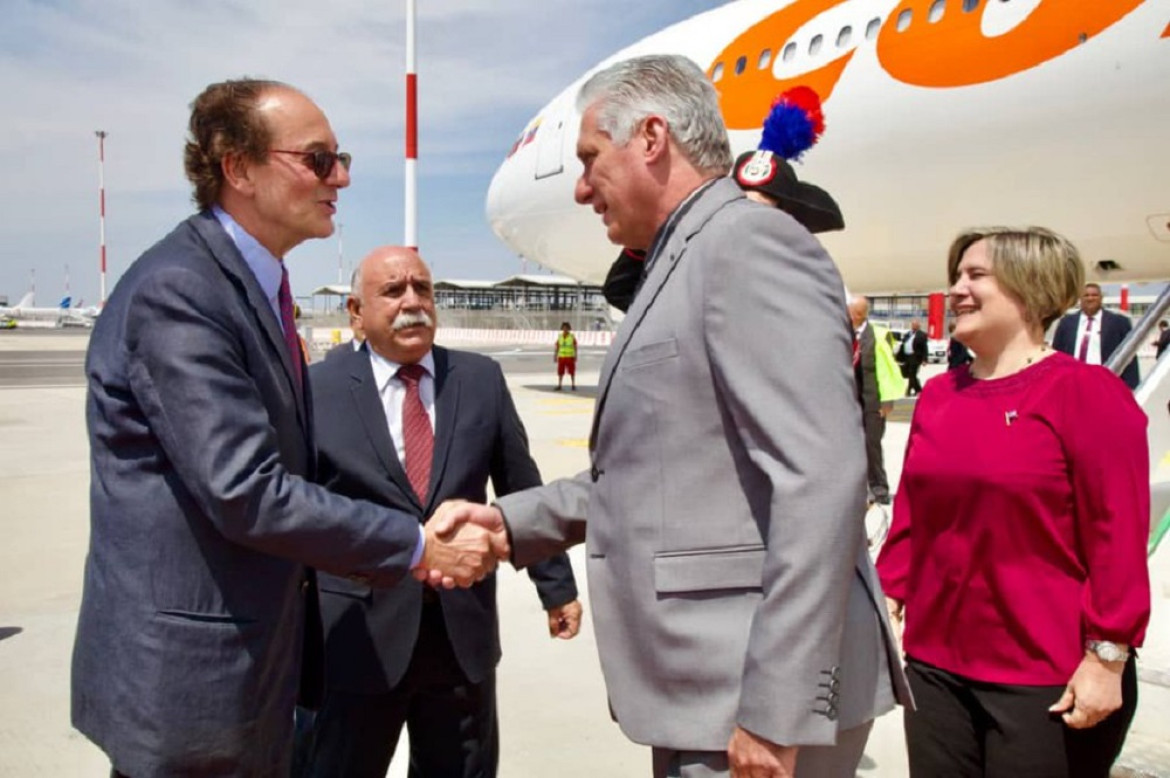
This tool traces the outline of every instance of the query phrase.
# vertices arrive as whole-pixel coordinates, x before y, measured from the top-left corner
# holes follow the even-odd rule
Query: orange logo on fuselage
[[[984,0],[967,12],[963,0],[946,0],[941,17],[932,22],[928,17],[937,0],[904,0],[887,17],[876,40],[879,62],[890,76],[910,85],[941,88],[965,86],[1002,79],[1054,59],[1113,25],[1144,2],[1137,0],[1044,0],[1017,26],[1000,36],[984,36],[981,25],[988,0]],[[721,62],[726,70],[716,84],[728,130],[758,130],[776,94],[800,83],[814,89],[826,102],[853,56],[853,50],[796,78],[776,79],[768,66],[761,70],[751,62],[739,76],[734,73],[735,60],[744,57],[753,62],[765,49],[784,45],[799,29],[820,14],[849,0],[799,0],[758,22],[736,38],[715,59],[708,71],[709,76]],[[899,33],[898,19],[909,10],[909,24]]]

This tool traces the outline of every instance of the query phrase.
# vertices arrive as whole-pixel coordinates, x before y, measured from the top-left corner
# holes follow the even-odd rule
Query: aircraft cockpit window
[[[772,58],[772,49],[766,49],[761,52],[758,63],[758,69],[762,70],[767,68],[771,64]]]
[[[897,16],[896,30],[899,32],[903,32],[910,26],[912,19],[912,9],[906,8]]]
[[[842,28],[837,36],[836,43],[837,48],[843,48],[849,45],[852,35],[852,27],[847,25]]]
[[[823,41],[823,37],[821,34],[817,34],[810,40],[808,52],[810,56],[816,56],[820,51]]]
[[[941,20],[945,12],[946,4],[946,0],[935,0],[928,12],[928,21],[931,23],[936,23]]]
[[[712,71],[711,78],[712,82],[717,82],[722,79],[724,70],[724,66],[722,62],[718,62],[715,66]]]
[[[968,13],[974,11],[979,7],[981,0],[963,0],[963,11]]]
[[[876,38],[880,30],[881,24],[880,18],[873,18],[867,25],[865,35],[866,40],[872,40]]]
[[[735,75],[738,76],[742,74],[746,68],[747,58],[744,56],[742,56],[737,59],[735,66]]]
[[[797,46],[796,42],[789,42],[783,50],[782,57],[782,61],[786,63],[791,62],[794,58],[796,54]]]

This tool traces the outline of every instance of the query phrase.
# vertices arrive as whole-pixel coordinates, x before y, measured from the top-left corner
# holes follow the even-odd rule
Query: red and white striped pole
[[[405,201],[405,245],[417,250],[418,245],[417,226],[417,80],[415,30],[416,24],[416,0],[406,0],[406,104],[404,197]]]
[[[104,307],[106,300],[106,280],[107,264],[105,230],[105,204],[104,181],[104,139],[108,136],[105,131],[99,130],[95,133],[99,142],[99,196],[100,218],[100,290],[99,307]]]

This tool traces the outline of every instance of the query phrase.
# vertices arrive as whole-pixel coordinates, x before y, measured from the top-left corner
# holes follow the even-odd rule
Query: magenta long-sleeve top
[[[1099,639],[1140,646],[1149,617],[1150,593],[1146,554],[1149,526],[1149,466],[1146,417],[1123,382],[1103,367],[1086,365],[1058,352],[1008,377],[977,381],[965,366],[928,381],[915,408],[890,534],[876,563],[886,595],[905,602],[904,650],[909,657],[974,680],[1017,685],[1057,685],[1066,683],[1084,655],[1084,640]]]

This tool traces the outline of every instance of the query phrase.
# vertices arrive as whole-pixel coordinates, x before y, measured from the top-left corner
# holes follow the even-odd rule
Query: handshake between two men
[[[511,552],[502,513],[496,508],[460,500],[450,500],[441,504],[424,526],[425,544],[423,555],[412,573],[416,579],[435,587],[451,588],[472,586],[494,571],[499,561],[509,561]]]

